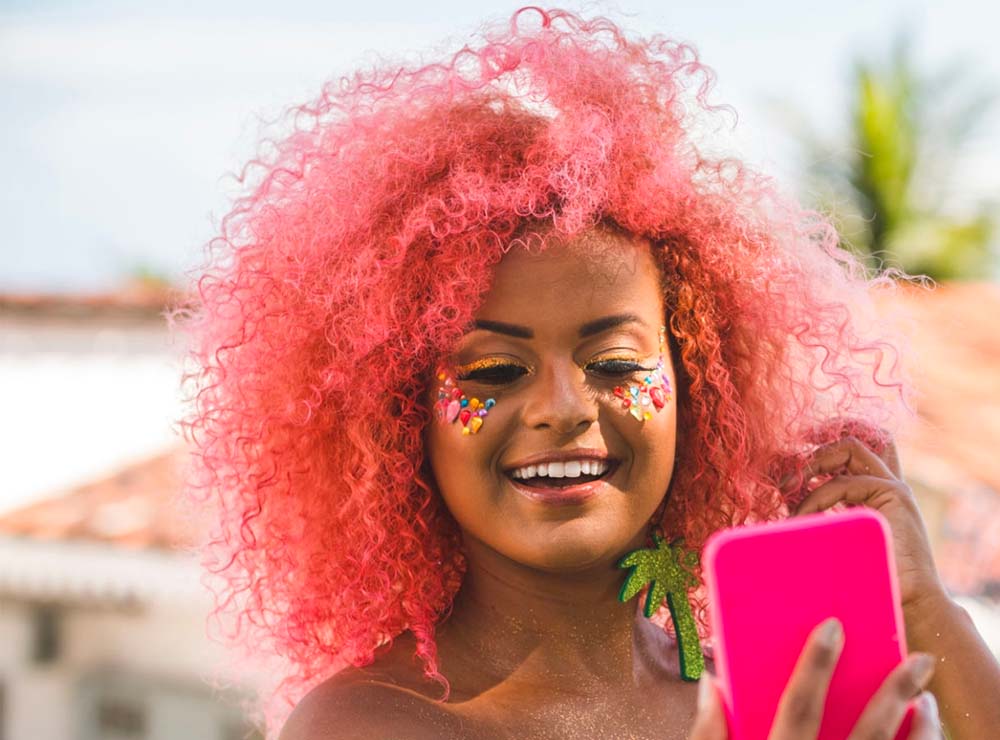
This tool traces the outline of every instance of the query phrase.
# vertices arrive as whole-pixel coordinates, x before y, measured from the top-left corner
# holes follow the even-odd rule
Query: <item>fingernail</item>
[[[931,655],[925,654],[918,654],[913,660],[911,666],[912,674],[917,684],[922,687],[928,682],[934,670],[934,659]]]
[[[824,623],[821,630],[820,637],[821,642],[827,647],[831,649],[835,649],[840,646],[843,639],[843,629],[840,621],[835,618],[831,618]]]
[[[925,691],[919,696],[920,707],[921,711],[928,717],[935,726],[940,725],[939,711],[936,699],[932,693]]]
[[[700,710],[708,708],[711,704],[713,700],[713,693],[714,691],[709,674],[707,672],[702,674],[699,683],[697,701],[697,708]]]

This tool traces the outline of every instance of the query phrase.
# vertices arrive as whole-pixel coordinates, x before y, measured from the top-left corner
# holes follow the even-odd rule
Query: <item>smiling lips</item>
[[[600,480],[616,465],[603,454],[599,457],[578,455],[574,456],[560,455],[539,456],[507,472],[515,483],[534,488],[569,488]]]
[[[557,461],[522,467],[514,470],[510,474],[514,479],[528,480],[537,478],[555,481],[559,479],[570,479],[565,482],[569,485],[579,481],[574,479],[592,480],[601,477],[610,467],[607,461],[586,459],[579,460]]]

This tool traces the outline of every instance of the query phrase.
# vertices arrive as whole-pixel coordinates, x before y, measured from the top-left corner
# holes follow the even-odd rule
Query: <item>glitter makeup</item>
[[[451,372],[444,367],[440,367],[437,372],[437,377],[440,384],[438,390],[438,398],[435,405],[435,409],[437,418],[449,424],[457,421],[461,423],[463,435],[470,435],[478,433],[488,412],[496,403],[492,397],[482,401],[476,397],[468,398],[457,385]]]
[[[616,386],[613,390],[614,395],[621,400],[623,409],[640,421],[651,420],[653,411],[660,411],[672,397],[672,389],[670,381],[665,371],[666,337],[666,327],[661,327],[659,333],[659,358],[656,366],[638,383],[631,383],[625,386]]]

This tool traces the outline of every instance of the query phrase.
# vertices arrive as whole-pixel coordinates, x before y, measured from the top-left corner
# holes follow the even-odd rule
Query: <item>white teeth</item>
[[[602,475],[607,471],[609,466],[605,461],[591,460],[572,460],[563,462],[553,462],[527,466],[515,470],[511,472],[512,477],[518,479],[525,479],[537,477],[562,478],[567,477],[574,478],[583,475]]]

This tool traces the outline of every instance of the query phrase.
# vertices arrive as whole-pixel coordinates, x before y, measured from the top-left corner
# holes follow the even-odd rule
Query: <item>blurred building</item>
[[[218,646],[206,638],[205,618],[212,604],[200,585],[198,562],[186,550],[195,540],[198,523],[184,518],[172,504],[179,487],[183,452],[169,426],[179,413],[177,349],[170,346],[160,311],[164,296],[138,294],[94,299],[0,298],[0,395],[5,414],[0,437],[9,479],[0,485],[0,740],[236,740],[255,736],[238,707],[250,685],[214,690],[208,682],[225,660]],[[921,418],[899,442],[905,475],[920,500],[943,579],[973,617],[994,651],[1000,654],[1000,458],[993,447],[1000,436],[1000,336],[990,325],[1000,313],[1000,286],[954,284],[930,293],[902,291],[892,302],[911,315]]]
[[[163,296],[142,294],[90,299],[0,298],[0,384],[4,389],[4,456],[10,476],[0,488],[0,740],[242,740],[257,737],[239,707],[250,686],[212,688],[226,657],[206,635],[206,617],[212,602],[202,587],[198,559],[184,550],[194,542],[197,523],[185,520],[171,504],[179,487],[182,454],[169,428],[178,411],[177,368],[160,312]],[[46,486],[64,481],[46,492],[37,489],[37,481]]]

